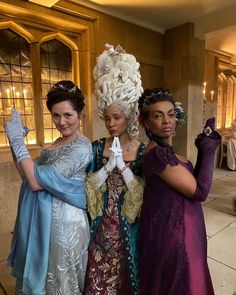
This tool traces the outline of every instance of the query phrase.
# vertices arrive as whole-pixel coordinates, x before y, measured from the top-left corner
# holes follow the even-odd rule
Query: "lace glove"
[[[22,124],[23,132],[23,137],[26,137],[29,132],[30,131],[28,127]],[[17,159],[13,150],[12,146],[10,146],[12,156],[15,163],[17,162]]]
[[[197,172],[196,175],[197,187],[193,199],[200,201],[205,201],[209,193],[211,186],[213,174],[214,164],[215,152],[220,142],[221,138],[218,132],[215,131],[215,118],[213,117],[208,119],[205,126],[203,133],[199,134],[195,140],[195,144],[198,150]]]
[[[115,137],[116,143],[116,147],[118,151],[121,151],[121,152],[118,153],[116,159],[116,166],[121,172],[127,187],[129,187],[128,185],[133,179],[134,181],[134,176],[132,171],[128,168],[127,168],[123,159],[122,152],[120,142],[118,137]]]
[[[97,173],[99,180],[96,186],[96,189],[100,188],[110,174],[112,170],[116,167],[116,149],[115,144],[116,146],[115,137],[112,143],[112,147],[109,149],[111,150],[110,154],[109,159],[106,165],[103,166]]]
[[[24,136],[26,133],[26,129],[22,126],[20,115],[17,109],[13,108],[15,109],[12,109],[12,120],[7,121],[4,127],[12,149],[14,157],[18,163],[22,160],[30,158],[30,156],[24,142]]]

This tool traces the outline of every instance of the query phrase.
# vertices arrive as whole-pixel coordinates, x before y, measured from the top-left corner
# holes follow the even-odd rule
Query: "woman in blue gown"
[[[52,145],[42,151],[40,157],[34,162],[31,158],[25,145],[23,136],[24,132],[19,113],[15,108],[13,111],[12,120],[7,122],[5,128],[12,150],[16,159],[18,169],[23,179],[20,196],[11,252],[9,256],[9,263],[12,267],[12,273],[17,279],[16,294],[38,295],[49,294],[77,295],[82,294],[87,262],[87,251],[89,240],[89,227],[86,212],[85,179],[86,169],[92,159],[92,149],[90,141],[79,131],[80,114],[84,106],[84,96],[78,87],[71,81],[64,80],[54,84],[47,96],[47,106],[51,114],[53,122],[61,135]]]

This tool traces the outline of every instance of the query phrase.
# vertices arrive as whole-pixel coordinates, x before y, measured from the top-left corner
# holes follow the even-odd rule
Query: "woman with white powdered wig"
[[[88,201],[88,209],[91,220],[91,239],[89,247],[89,254],[84,294],[100,294],[104,295],[117,294],[127,295],[139,293],[139,282],[137,248],[137,229],[140,210],[142,204],[143,186],[141,167],[141,160],[145,144],[140,143],[136,138],[138,134],[138,100],[142,93],[141,78],[139,71],[139,64],[133,55],[127,54],[120,46],[114,47],[106,43],[105,50],[97,59],[97,63],[94,69],[95,91],[99,116],[104,122],[110,136],[102,138],[93,142],[93,153],[94,159],[90,167],[90,172],[87,178],[86,188]]]

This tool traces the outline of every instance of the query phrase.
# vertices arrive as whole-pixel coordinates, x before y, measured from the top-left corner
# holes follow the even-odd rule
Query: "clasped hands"
[[[110,153],[109,159],[106,165],[107,170],[110,172],[116,167],[123,172],[126,168],[125,163],[123,159],[122,151],[119,139],[118,137],[114,137],[111,148],[110,149],[111,152]]]

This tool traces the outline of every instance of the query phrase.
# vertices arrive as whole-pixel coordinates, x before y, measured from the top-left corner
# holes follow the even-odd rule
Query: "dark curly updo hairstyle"
[[[83,94],[81,90],[70,80],[62,80],[54,84],[50,90],[47,95],[47,100],[46,104],[49,111],[51,112],[54,104],[64,101],[69,101],[72,105],[74,110],[77,111],[77,112],[79,116],[81,112],[85,105],[84,100],[85,99]]]
[[[143,93],[138,102],[139,106],[139,114],[140,112],[139,121],[140,123],[145,129],[146,134],[149,139],[152,140],[156,141],[160,146],[164,146],[168,147],[172,149],[172,147],[171,147],[160,138],[153,134],[150,129],[147,129],[144,123],[148,118],[149,114],[149,106],[158,102],[162,102],[167,101],[173,104],[174,110],[175,108],[175,101],[173,96],[171,92],[167,89],[160,87],[156,87],[158,88],[149,89],[145,89]]]

